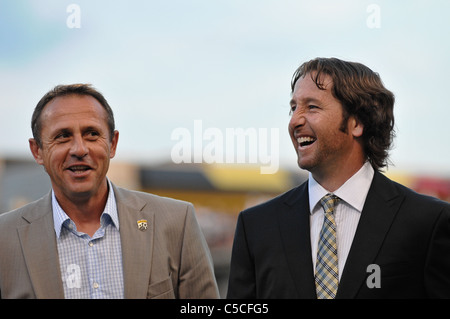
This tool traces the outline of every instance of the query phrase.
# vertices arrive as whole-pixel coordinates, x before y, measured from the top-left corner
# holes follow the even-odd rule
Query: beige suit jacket
[[[118,209],[123,260],[124,288],[124,298],[219,298],[210,252],[197,222],[192,204],[150,194],[122,189],[113,185]],[[0,215],[0,298],[64,298],[64,294],[59,264],[50,193],[38,200],[14,211]],[[147,220],[148,228],[144,231],[138,229],[137,220]]]

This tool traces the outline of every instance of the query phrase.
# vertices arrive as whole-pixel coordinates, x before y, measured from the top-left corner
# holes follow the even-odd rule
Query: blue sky
[[[27,141],[31,134],[29,123],[33,109],[40,97],[56,84],[80,82],[91,83],[105,95],[114,111],[120,136],[117,158],[151,164],[170,159],[170,152],[175,143],[170,134],[178,127],[194,130],[194,120],[202,120],[204,128],[213,127],[225,132],[226,128],[279,128],[279,144],[280,164],[295,167],[295,153],[287,132],[289,117],[290,79],[296,68],[303,62],[318,56],[335,57],[364,63],[380,74],[385,84],[396,96],[395,112],[397,135],[391,157],[395,169],[450,176],[450,127],[447,123],[450,116],[447,76],[450,72],[449,1],[404,1],[320,0],[316,1],[290,0],[213,1],[209,0],[146,1],[62,0],[0,0],[0,79],[1,83],[0,155],[30,156]],[[79,5],[81,27],[70,29],[66,22],[71,13],[65,11],[70,4]],[[379,28],[370,28],[367,21],[372,18],[371,4],[379,8]]]

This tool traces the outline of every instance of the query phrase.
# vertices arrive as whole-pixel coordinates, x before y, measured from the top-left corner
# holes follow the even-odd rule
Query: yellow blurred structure
[[[213,211],[227,214],[236,215],[242,210],[280,194],[293,187],[307,178],[300,173],[296,176],[290,172],[281,170],[274,174],[260,174],[259,167],[246,165],[185,165],[187,166],[170,164],[158,167],[142,168],[141,175],[141,184],[142,190],[164,196],[171,197],[192,202],[197,207],[206,207]]]

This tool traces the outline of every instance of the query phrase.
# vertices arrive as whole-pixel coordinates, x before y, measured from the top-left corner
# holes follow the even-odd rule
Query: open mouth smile
[[[297,142],[299,146],[299,148],[304,148],[309,146],[315,142],[316,140],[316,138],[308,136],[302,136],[297,138]]]
[[[66,169],[77,175],[82,175],[88,172],[93,169],[90,166],[86,165],[74,165],[69,167]]]

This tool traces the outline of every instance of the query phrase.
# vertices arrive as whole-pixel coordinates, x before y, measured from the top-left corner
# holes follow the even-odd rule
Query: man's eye
[[[297,105],[291,105],[289,115],[292,115],[295,111],[297,107],[295,106]]]
[[[316,109],[319,107],[315,105],[309,105],[308,108],[311,109]]]
[[[57,139],[65,139],[69,137],[69,134],[67,133],[61,133],[57,135],[56,138]]]
[[[97,138],[100,134],[96,131],[90,131],[87,133],[87,137],[90,138]]]

